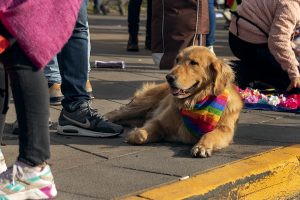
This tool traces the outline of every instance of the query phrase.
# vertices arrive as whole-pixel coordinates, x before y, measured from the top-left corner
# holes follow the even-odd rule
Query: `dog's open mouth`
[[[170,86],[172,94],[175,96],[188,96],[192,94],[196,88],[199,83],[200,82],[197,82],[189,88],[187,89],[181,89],[174,86]]]

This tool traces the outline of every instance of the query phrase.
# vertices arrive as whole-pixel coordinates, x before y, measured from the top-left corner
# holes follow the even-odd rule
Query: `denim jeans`
[[[44,70],[45,76],[47,78],[48,82],[48,86],[53,84],[54,83],[62,84],[61,83],[61,77],[58,64],[57,57],[58,56],[54,56],[46,66]]]
[[[56,83],[61,84],[61,80],[62,80],[60,72],[59,65],[57,60],[57,56],[54,56],[47,65],[46,65],[44,70],[46,78],[48,79],[48,86],[53,85],[51,84]],[[89,73],[91,69],[90,62],[90,53],[91,49],[90,36],[88,25],[88,21],[86,20],[87,34],[88,34],[87,38],[88,42],[88,49],[87,53],[88,59],[88,69],[87,80],[89,77]],[[87,6],[87,1],[84,1],[86,4]],[[83,12],[83,9],[82,11],[79,12]],[[82,7],[84,6],[83,4]],[[76,56],[75,54],[74,56]]]
[[[216,17],[214,7],[214,0],[208,0],[208,4],[209,20],[209,34],[207,34],[206,39],[206,46],[210,46],[214,45],[215,39],[215,35],[216,21]]]
[[[48,81],[48,86],[53,85],[51,84],[55,83],[61,84],[61,76],[57,59],[57,56],[54,56],[50,61],[45,67],[44,72],[46,77]],[[91,49],[90,36],[89,29],[88,32],[88,70],[87,79],[89,79],[89,74],[91,70],[90,61],[90,53]],[[88,24],[87,25],[88,27]]]
[[[87,79],[88,71],[88,37],[87,14],[87,10],[85,2],[83,2],[79,12],[78,18],[76,22],[75,27],[72,34],[70,38],[61,51],[57,56],[59,68],[61,73],[62,83],[61,87],[64,98],[62,102],[63,108],[69,111],[74,111],[83,103],[90,100],[90,98],[85,89]]]

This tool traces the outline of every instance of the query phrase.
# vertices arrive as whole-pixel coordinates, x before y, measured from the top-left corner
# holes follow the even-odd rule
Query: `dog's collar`
[[[214,130],[220,119],[227,104],[229,91],[226,88],[220,95],[216,96],[208,96],[206,97],[202,100],[196,103],[193,109],[192,110],[182,109],[179,110],[181,116],[184,123],[186,127],[192,135],[198,138],[202,137],[205,134]]]

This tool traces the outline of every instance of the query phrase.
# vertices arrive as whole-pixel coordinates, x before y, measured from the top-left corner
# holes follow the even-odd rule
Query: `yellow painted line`
[[[251,157],[250,157],[227,164],[216,168],[182,181],[179,181],[148,190],[134,196],[129,197],[124,199],[131,200],[153,199],[156,200],[169,200],[183,199],[193,197],[203,197],[208,194],[213,195],[218,195],[218,191],[222,190],[222,192],[226,191],[225,197],[232,199],[278,199],[279,196],[283,198],[291,195],[300,194],[300,145],[291,145],[293,146],[277,148]],[[209,194],[214,192],[215,190],[216,194]]]

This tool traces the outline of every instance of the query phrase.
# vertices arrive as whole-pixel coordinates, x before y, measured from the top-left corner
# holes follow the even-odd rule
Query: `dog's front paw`
[[[138,145],[145,144],[147,141],[148,136],[148,132],[144,129],[137,128],[133,130],[129,133],[128,134],[125,141],[130,144]]]
[[[212,147],[205,146],[204,144],[199,143],[197,144],[191,149],[191,153],[193,157],[199,157],[203,158],[210,157],[212,154],[212,149],[213,151]]]

